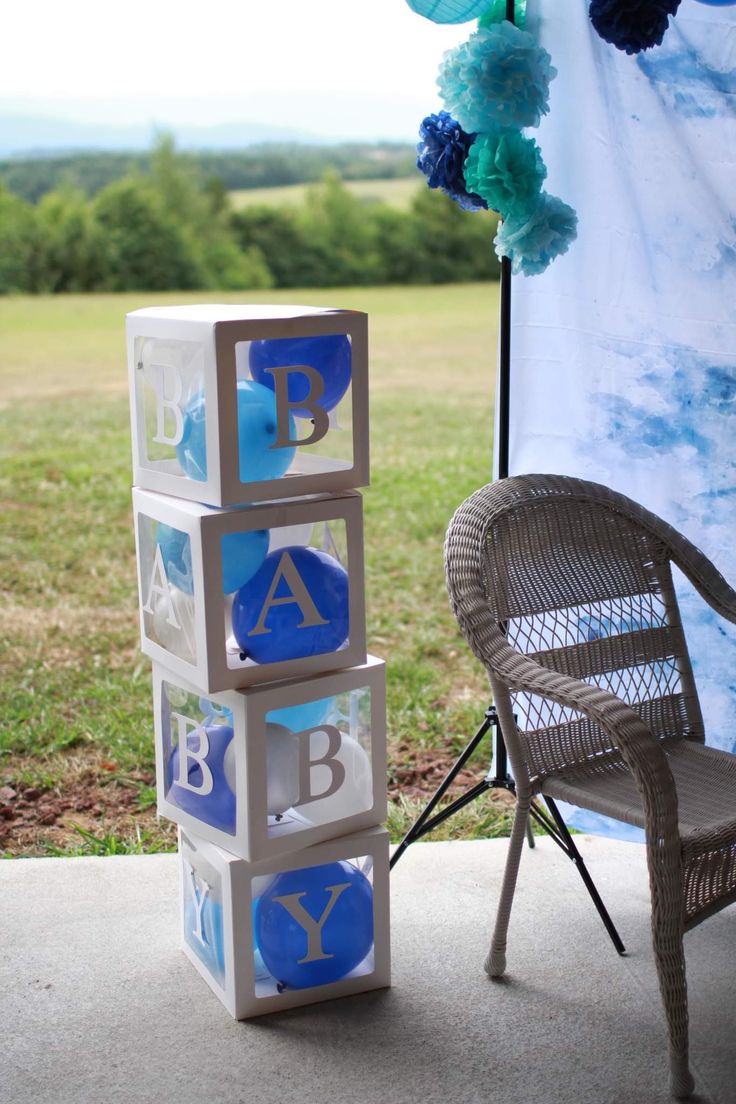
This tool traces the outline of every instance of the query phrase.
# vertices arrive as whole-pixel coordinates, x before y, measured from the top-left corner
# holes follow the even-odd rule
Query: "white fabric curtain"
[[[552,83],[550,113],[536,132],[549,172],[546,188],[577,208],[579,240],[539,278],[513,278],[510,474],[539,471],[576,475],[611,485],[664,517],[699,545],[732,583],[736,581],[736,6],[716,7],[684,0],[661,46],[630,57],[602,41],[590,25],[587,0],[528,0],[527,27],[550,53],[559,75]],[[680,599],[710,744],[736,752],[736,631],[713,614],[692,589],[680,579]],[[575,826],[629,837],[633,831],[569,809],[568,817]]]

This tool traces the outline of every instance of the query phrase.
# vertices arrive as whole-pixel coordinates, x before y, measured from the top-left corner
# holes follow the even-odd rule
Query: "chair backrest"
[[[494,666],[492,632],[484,617],[505,634],[508,644],[545,667],[606,689],[632,706],[659,740],[682,737],[703,741],[703,723],[672,581],[670,527],[625,497],[595,483],[558,476],[531,475],[502,480],[478,492],[460,508],[448,532],[446,555],[448,586],[455,611],[469,643],[488,668],[496,694],[508,688]],[[532,781],[618,754],[603,731],[576,711],[534,695],[516,693],[510,699],[517,723],[514,771],[524,767]],[[483,616],[473,617],[472,605],[484,604]]]

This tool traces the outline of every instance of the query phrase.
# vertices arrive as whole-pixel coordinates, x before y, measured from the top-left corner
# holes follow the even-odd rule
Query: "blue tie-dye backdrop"
[[[736,576],[736,7],[715,7],[684,0],[662,46],[631,58],[598,39],[588,20],[586,0],[529,0],[527,25],[549,51],[560,74],[552,85],[551,110],[538,136],[549,170],[548,190],[565,197],[576,207],[580,220],[578,242],[541,277],[515,279],[513,286],[511,472],[557,471],[601,481],[637,499],[681,529],[710,556],[732,583]],[[680,598],[710,743],[736,752],[736,630],[719,619],[681,580]],[[568,809],[573,825],[635,839],[636,830]]]

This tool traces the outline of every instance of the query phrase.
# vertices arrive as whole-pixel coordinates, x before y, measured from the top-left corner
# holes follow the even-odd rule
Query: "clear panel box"
[[[289,678],[297,678],[363,663],[366,657],[362,523],[362,498],[355,492],[225,510],[134,488],[133,497],[139,582],[142,651],[207,693]]]
[[[368,484],[367,316],[362,312],[291,306],[195,306],[141,309],[127,316],[134,480],[141,487],[221,507],[354,488]]]
[[[158,799],[158,811],[184,828],[246,860],[255,861],[292,852],[325,840],[379,824],[386,818],[386,728],[385,663],[370,656],[364,665],[298,682],[286,682],[205,697],[194,687],[155,663],[153,671]]]
[[[388,832],[378,828],[323,843],[281,858],[251,864],[181,829],[179,835],[183,951],[235,1019],[241,1019],[388,986],[390,981]]]

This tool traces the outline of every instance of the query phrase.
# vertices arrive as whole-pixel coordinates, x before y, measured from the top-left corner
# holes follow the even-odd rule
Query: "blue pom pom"
[[[475,138],[475,134],[467,134],[446,110],[431,114],[422,121],[419,132],[421,141],[417,146],[417,167],[426,175],[429,188],[439,188],[457,202],[460,207],[467,210],[487,209],[487,204],[480,196],[468,191],[463,172],[463,165]]]
[[[532,207],[513,212],[500,225],[495,239],[496,251],[499,257],[510,257],[512,273],[530,276],[542,273],[555,258],[566,252],[577,235],[577,216],[574,210],[558,198],[542,192]]]
[[[594,28],[603,39],[630,55],[660,44],[669,25],[669,18],[677,13],[680,0],[591,0],[589,12]]]
[[[464,43],[445,53],[437,81],[445,107],[467,132],[486,132],[505,127],[520,128],[539,125],[541,116],[548,112],[549,84],[557,72],[547,51],[538,45],[532,35],[506,21],[477,31]]]

